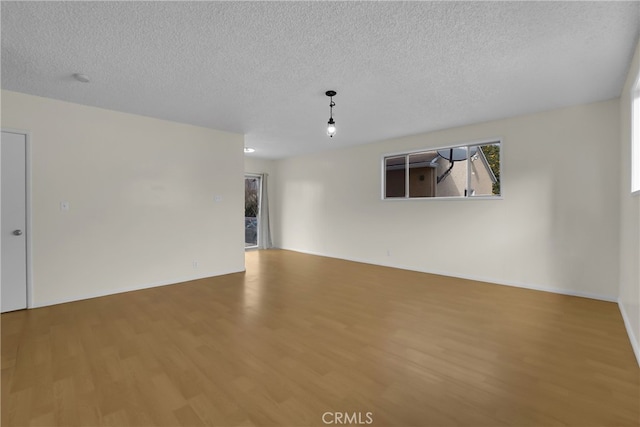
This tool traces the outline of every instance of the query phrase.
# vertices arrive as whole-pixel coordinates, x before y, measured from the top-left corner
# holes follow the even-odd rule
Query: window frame
[[[417,197],[409,197],[410,192],[409,183],[409,172],[405,174],[405,197],[386,197],[386,159],[396,157],[409,156],[415,154],[454,148],[480,146],[486,145],[499,144],[500,148],[500,177],[502,178],[503,174],[504,142],[502,137],[497,137],[452,144],[432,147],[425,147],[413,150],[387,153],[382,154],[380,163],[381,167],[381,191],[380,196],[382,201],[423,201],[428,200],[441,201],[445,200],[449,201],[472,200],[500,200],[504,199],[504,188],[501,180],[500,191],[500,195],[480,195],[476,196],[472,195],[453,196]],[[468,189],[470,185],[470,162],[467,162],[466,187]],[[406,167],[407,172],[410,168]]]
[[[630,177],[631,195],[640,195],[640,69],[634,83],[631,88],[630,99],[630,106],[631,116],[630,120],[631,128],[631,154]]]

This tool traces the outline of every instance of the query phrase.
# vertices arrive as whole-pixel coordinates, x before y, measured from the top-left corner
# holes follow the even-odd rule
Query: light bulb
[[[336,128],[335,123],[332,118],[331,118],[329,122],[328,121],[327,134],[328,136],[333,137],[333,134],[334,136],[336,132]]]

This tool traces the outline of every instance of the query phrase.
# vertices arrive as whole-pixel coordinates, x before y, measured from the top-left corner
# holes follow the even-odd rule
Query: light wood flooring
[[[248,272],[2,315],[2,426],[202,426],[323,426],[323,416],[335,426],[335,413],[360,414],[356,421],[376,426],[639,426],[639,372],[617,304],[393,269],[270,249],[246,253]]]

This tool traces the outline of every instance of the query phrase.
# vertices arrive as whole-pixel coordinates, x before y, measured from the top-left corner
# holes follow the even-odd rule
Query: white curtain
[[[268,174],[260,174],[261,178],[261,192],[260,199],[261,205],[259,211],[259,218],[258,222],[259,226],[259,249],[268,249],[272,247],[272,242],[270,229],[269,214],[268,191],[267,192],[268,184]]]

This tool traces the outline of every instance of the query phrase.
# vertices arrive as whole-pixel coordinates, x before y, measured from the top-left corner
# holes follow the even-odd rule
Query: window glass
[[[466,196],[467,180],[467,170],[468,150],[466,146],[447,148],[437,150],[438,156],[437,197],[462,197]]]
[[[385,198],[406,198],[406,155],[401,156],[391,157],[385,159]]]
[[[500,148],[499,144],[490,144],[473,147],[477,149],[471,154],[470,161],[470,178],[469,182],[470,196],[500,196]]]
[[[437,163],[437,154],[434,150],[428,152],[418,153],[412,154],[408,156],[409,168],[409,198],[428,197],[436,197]]]
[[[384,198],[445,198],[490,197],[501,195],[500,173],[501,150],[500,141],[487,143],[462,145],[389,156],[384,158],[385,175],[384,180]]]

